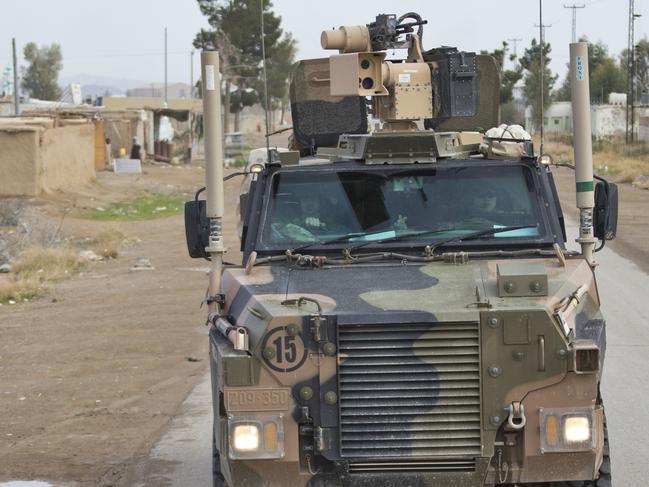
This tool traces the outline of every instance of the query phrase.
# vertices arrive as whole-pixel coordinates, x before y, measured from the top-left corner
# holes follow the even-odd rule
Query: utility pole
[[[585,4],[579,5],[574,4],[570,6],[564,4],[564,8],[568,9],[572,9],[572,43],[577,43],[577,9],[583,9],[587,6],[583,5]]]
[[[634,28],[635,22],[641,15],[635,13],[634,4],[634,0],[629,0],[628,38],[627,59],[627,74],[628,78],[627,101],[626,124],[626,143],[633,143],[634,139],[635,111],[635,74],[636,76]]]
[[[520,38],[508,38],[507,41],[513,43],[513,54],[515,59],[517,56],[517,46],[518,42],[522,41],[524,39]]]
[[[194,66],[193,62],[194,54],[195,51],[192,49],[190,52],[190,99],[194,99]]]
[[[19,93],[17,67],[16,42],[14,37],[12,39],[13,64],[13,67],[14,101],[14,115],[19,115]]]
[[[167,58],[167,27],[165,27],[164,34],[164,108],[168,108],[168,81]]]
[[[540,43],[540,134],[541,138],[540,147],[540,155],[543,155],[544,145],[544,72],[545,68],[544,49],[545,28],[553,26],[551,24],[547,25],[543,24],[543,19],[542,0],[539,0],[539,24],[534,26],[539,27]]]

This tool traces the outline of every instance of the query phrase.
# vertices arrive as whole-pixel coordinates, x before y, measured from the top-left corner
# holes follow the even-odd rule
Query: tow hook
[[[526,418],[524,410],[524,406],[520,401],[515,401],[504,409],[508,414],[507,421],[509,428],[516,430],[520,430],[524,428],[526,424]]]

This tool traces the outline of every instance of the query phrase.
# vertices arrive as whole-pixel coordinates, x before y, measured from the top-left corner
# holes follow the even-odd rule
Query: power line
[[[577,18],[577,9],[583,9],[587,6],[585,4],[579,5],[574,4],[570,6],[564,4],[564,8],[568,9],[572,9],[572,43],[577,43],[577,22],[576,24]]]
[[[540,28],[540,42],[544,43],[545,35],[545,30],[546,28],[550,28],[554,25],[550,24],[534,24],[535,27]]]
[[[506,40],[513,43],[513,53],[514,57],[517,57],[517,48],[518,42],[522,41],[524,39],[522,38],[509,38]]]

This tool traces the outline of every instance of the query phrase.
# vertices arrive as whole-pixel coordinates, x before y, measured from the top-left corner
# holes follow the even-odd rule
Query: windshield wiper
[[[529,228],[537,228],[538,224],[528,224],[526,225],[520,225],[500,227],[489,227],[463,235],[459,235],[445,239],[435,243],[431,243],[426,246],[427,249],[426,254],[432,254],[436,248],[452,243],[479,238],[483,236],[493,235],[500,233]]]
[[[427,247],[432,247],[430,252],[440,246],[460,241],[473,239],[489,235],[528,228],[536,228],[537,224],[529,224],[504,227],[490,227],[464,235],[454,236],[436,243],[427,245]],[[348,255],[355,250],[372,244],[398,241],[409,238],[446,232],[454,230],[452,227],[441,228],[409,232],[374,240],[369,240],[354,246],[344,249],[344,253]],[[386,233],[386,229],[375,232],[368,233],[362,232],[354,232],[345,234],[331,239],[312,242],[289,250],[292,253],[296,253],[316,245],[325,246],[336,243],[343,242],[359,237],[369,237]]]
[[[356,237],[366,236],[368,234],[364,232],[352,232],[327,240],[316,241],[308,243],[290,250],[292,254],[293,253],[298,252],[317,245],[325,246],[336,243],[340,242],[344,242]]]
[[[354,238],[361,237],[369,238],[375,235],[379,235],[390,232],[391,234],[395,230],[379,230],[381,231],[369,232],[355,232],[349,233],[327,240],[316,241],[291,249],[292,253],[298,252],[317,245],[325,246],[336,243],[345,242]],[[445,228],[419,231],[406,233],[399,235],[393,235],[384,238],[373,240],[369,240],[358,245],[345,249],[346,252],[350,252],[358,248],[360,248],[373,243],[378,243],[401,240],[410,237],[414,237],[422,235],[427,235],[452,230],[452,228],[446,227]]]
[[[371,244],[398,241],[412,237],[441,233],[453,230],[453,228],[449,227],[440,228],[425,230],[409,232],[401,234],[374,240],[367,241],[357,245],[345,249],[345,252],[348,254],[353,251]],[[380,232],[376,232],[375,234],[385,233],[385,231]]]

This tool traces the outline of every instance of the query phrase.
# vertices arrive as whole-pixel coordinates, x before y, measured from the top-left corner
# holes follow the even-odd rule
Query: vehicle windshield
[[[294,171],[278,172],[273,177],[260,242],[263,249],[284,249],[334,241],[337,246],[348,246],[350,242],[369,242],[404,236],[399,243],[423,244],[490,228],[531,225],[531,227],[485,235],[484,239],[492,241],[538,239],[543,227],[531,172],[526,166],[511,164],[506,166],[456,166],[407,170],[392,168],[385,170]]]

